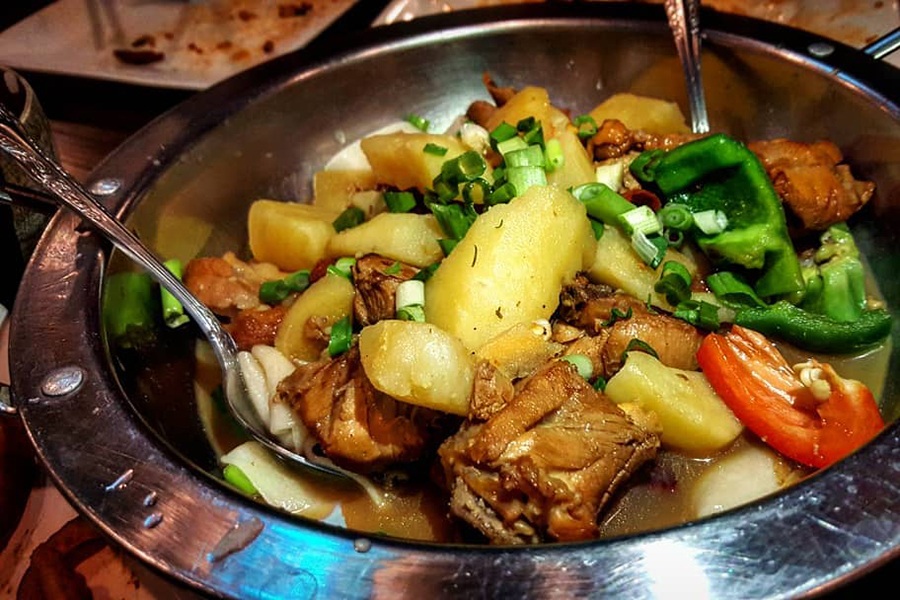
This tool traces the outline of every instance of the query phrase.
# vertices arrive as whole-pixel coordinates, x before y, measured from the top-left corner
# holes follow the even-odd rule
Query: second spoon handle
[[[709,125],[701,74],[700,57],[701,45],[698,0],[665,0],[665,8],[670,28],[672,32],[677,51],[683,67],[687,86],[692,124],[692,132],[697,133],[708,133]]]

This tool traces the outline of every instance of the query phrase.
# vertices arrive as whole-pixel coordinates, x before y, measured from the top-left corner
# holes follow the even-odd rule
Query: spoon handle
[[[107,209],[91,195],[60,166],[46,155],[36,143],[22,129],[17,119],[6,106],[0,103],[0,149],[14,159],[32,179],[50,192],[52,197],[76,213],[106,236],[118,248],[141,267],[148,271],[150,275],[179,300],[204,333],[217,338],[224,348],[233,348],[233,340],[221,327],[215,315],[192,295],[184,286],[139,239],[135,234],[109,213]]]
[[[692,125],[692,132],[697,133],[706,133],[710,130],[701,76],[700,55],[701,44],[699,14],[699,0],[665,0],[665,8],[670,28],[672,32],[677,51],[684,70],[688,92]]]

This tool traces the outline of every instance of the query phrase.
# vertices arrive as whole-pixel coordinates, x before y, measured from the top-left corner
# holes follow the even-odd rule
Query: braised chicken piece
[[[621,368],[624,354],[633,340],[640,340],[653,348],[661,362],[668,366],[685,370],[695,370],[697,366],[695,355],[704,337],[695,327],[684,321],[662,313],[651,312],[644,303],[629,295],[613,290],[610,286],[592,283],[583,274],[579,274],[573,282],[562,289],[557,315],[563,322],[581,329],[601,339],[591,340],[591,346],[569,348],[568,353],[576,352],[588,356],[594,364],[595,370],[608,378]]]
[[[640,130],[631,130],[621,121],[614,119],[607,119],[598,125],[597,133],[589,139],[586,146],[589,154],[599,161],[622,157],[630,153],[637,153],[647,150],[659,149],[664,150],[670,150],[683,144],[698,139],[704,136],[699,134],[653,134]]]
[[[451,495],[451,513],[479,530],[493,544],[527,544],[545,541],[570,541],[592,539],[598,535],[597,516],[619,487],[646,462],[655,458],[659,443],[658,432],[644,429],[637,425],[620,409],[583,379],[572,365],[564,361],[552,361],[533,375],[519,383],[514,397],[486,422],[469,421],[439,448],[439,454]]]
[[[219,258],[213,257],[197,258],[188,262],[183,273],[183,281],[186,287],[205,305],[217,314],[228,317],[235,317],[241,310],[254,309],[261,305],[258,295],[260,285],[266,281],[280,279],[287,276],[274,265],[267,263],[244,262],[240,260],[230,251]]]
[[[256,345],[263,345],[274,346],[277,332],[287,312],[287,307],[280,305],[270,308],[263,306],[241,311],[226,328],[233,338],[239,350],[249,350]]]
[[[326,455],[337,464],[360,473],[376,472],[399,463],[411,463],[420,459],[440,441],[440,420],[446,417],[432,411],[397,401],[375,389],[367,378],[361,365],[358,347],[354,345],[348,352],[337,357],[301,365],[277,386],[277,401],[286,403],[319,443]]]
[[[809,144],[780,139],[752,142],[748,146],[760,159],[775,187],[778,194],[789,209],[799,220],[804,230],[821,231],[836,223],[843,222],[865,205],[874,193],[874,183],[854,179],[848,166],[842,163],[843,157],[836,145],[827,141],[819,141]]]
[[[499,87],[493,80],[489,73],[483,73],[482,80],[485,87],[493,99],[494,103],[481,100],[477,100],[472,103],[467,110],[466,115],[468,119],[477,124],[483,126],[487,123],[493,113],[497,108],[502,106],[517,93],[517,89],[510,87]]]
[[[515,391],[512,380],[487,361],[481,359],[476,366],[472,394],[470,398],[469,417],[474,420],[485,421],[504,408],[511,400],[515,394]]]
[[[396,290],[398,286],[418,273],[418,268],[374,254],[368,254],[358,259],[353,267],[353,279],[356,290],[353,304],[354,321],[361,326],[372,325],[380,320],[394,318],[395,314]]]

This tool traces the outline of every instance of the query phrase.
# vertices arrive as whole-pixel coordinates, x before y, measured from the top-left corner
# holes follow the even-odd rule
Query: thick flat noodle
[[[440,448],[439,453],[451,491],[451,511],[485,535],[492,543],[513,544],[591,539],[597,536],[597,516],[619,486],[645,462],[654,458],[659,445],[658,434],[639,427],[621,410],[581,378],[568,362],[554,361],[520,384],[514,398],[486,423],[469,422]]]

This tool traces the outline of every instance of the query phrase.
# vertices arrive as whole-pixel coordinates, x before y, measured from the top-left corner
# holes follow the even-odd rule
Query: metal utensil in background
[[[684,71],[688,94],[692,126],[692,132],[701,134],[709,132],[709,125],[706,105],[702,82],[700,57],[701,45],[699,15],[699,0],[665,0],[665,9],[669,26],[672,32],[677,51]]]
[[[47,156],[38,144],[24,131],[16,117],[4,104],[0,104],[0,149],[18,164],[22,171],[46,190],[57,203],[72,210],[98,230],[121,251],[144,269],[182,304],[211,345],[222,370],[223,384],[229,410],[235,418],[252,436],[282,457],[296,463],[335,475],[344,476],[341,472],[328,466],[309,461],[303,456],[283,446],[269,436],[248,395],[237,358],[238,350],[233,338],[224,330],[216,316],[192,294],[186,288],[141,241],[78,183],[55,161]]]

